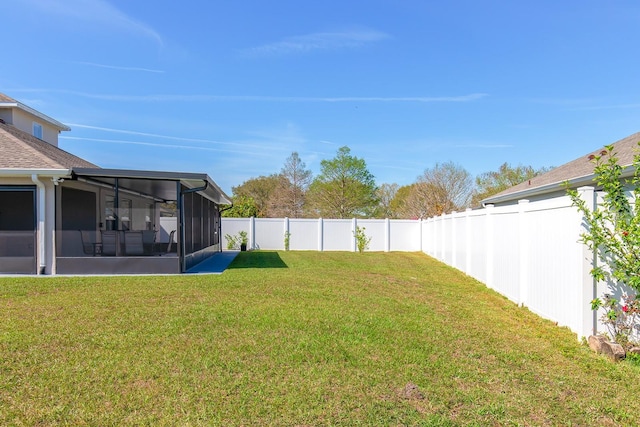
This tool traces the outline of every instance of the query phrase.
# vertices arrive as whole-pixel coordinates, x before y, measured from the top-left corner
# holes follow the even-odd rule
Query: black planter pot
[[[247,244],[245,243],[241,243],[240,250],[242,251],[246,251],[247,249]]]

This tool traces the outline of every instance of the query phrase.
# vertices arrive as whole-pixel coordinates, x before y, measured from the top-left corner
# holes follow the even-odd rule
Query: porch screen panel
[[[35,209],[35,187],[0,187],[0,257],[35,257],[36,218]]]
[[[207,247],[211,245],[211,241],[209,232],[210,226],[210,210],[211,202],[207,199],[203,199],[202,210],[202,243],[203,247]]]
[[[88,248],[97,240],[98,229],[97,212],[97,195],[95,192],[87,191],[66,187],[61,187],[61,206],[60,229],[57,235],[58,239],[58,256],[79,256],[92,255],[92,250]],[[83,236],[87,241],[83,242]],[[85,248],[85,244],[90,246]]]
[[[202,210],[202,204],[203,198],[197,194],[193,194],[193,213],[192,226],[193,252],[203,249],[202,242],[202,219],[203,215]]]
[[[213,245],[220,243],[220,215],[218,205],[212,203],[212,213],[211,217],[213,222],[211,230],[212,240]]]
[[[185,254],[190,254],[194,252],[193,247],[193,203],[194,193],[187,193],[183,195],[184,203],[184,241],[183,245]]]

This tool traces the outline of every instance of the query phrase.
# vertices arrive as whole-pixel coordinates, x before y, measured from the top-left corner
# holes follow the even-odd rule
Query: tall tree
[[[544,167],[536,170],[531,166],[524,166],[520,165],[513,167],[505,162],[499,167],[498,171],[485,172],[477,176],[475,180],[476,186],[472,199],[472,206],[479,205],[481,201],[506,189],[547,172],[553,168]]]
[[[431,169],[426,169],[414,185],[407,201],[418,218],[430,217],[457,210],[464,209],[469,206],[473,190],[473,181],[468,171],[453,162],[448,162],[441,164],[437,164]]]
[[[379,203],[375,210],[374,216],[377,218],[396,218],[396,214],[393,209],[392,203],[400,186],[395,183],[390,184],[384,183],[378,187],[377,194],[378,200],[379,198]]]
[[[223,207],[221,214],[224,217],[249,218],[252,217],[257,217],[258,211],[254,200],[250,197],[240,195],[233,197],[233,205]]]
[[[300,158],[297,152],[293,152],[285,161],[285,163],[280,173],[278,183],[269,200],[269,217],[283,217],[298,218],[304,216],[304,209],[306,193],[312,178],[312,172],[306,168],[305,164]]]
[[[401,186],[396,192],[393,199],[390,203],[390,208],[393,212],[394,218],[420,218],[421,216],[412,211],[407,204],[410,195],[412,191],[415,184]]]
[[[281,178],[276,174],[268,176],[261,176],[257,178],[252,178],[246,181],[238,187],[232,187],[234,202],[238,196],[252,199],[257,210],[256,217],[267,217],[269,200],[277,186]]]
[[[313,214],[331,218],[346,218],[371,216],[378,203],[376,193],[377,189],[374,177],[367,169],[366,162],[362,159],[352,156],[349,148],[345,146],[339,149],[335,158],[321,161],[321,173],[314,180],[310,186],[308,195],[312,206]]]

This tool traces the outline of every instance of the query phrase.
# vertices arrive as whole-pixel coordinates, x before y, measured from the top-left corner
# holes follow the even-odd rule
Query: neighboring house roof
[[[61,131],[70,131],[70,128],[66,125],[36,110],[8,96],[4,94],[0,93],[0,108],[17,108],[29,113],[47,122]]]
[[[588,159],[592,155],[598,155],[604,148],[599,148],[559,167],[553,169],[546,173],[514,186],[483,200],[483,204],[489,204],[522,199],[533,196],[558,191],[563,183],[569,182],[570,186],[575,187],[586,185],[593,185],[594,172],[594,164]],[[627,167],[633,164],[634,155],[639,153],[640,131],[612,144],[620,165],[627,168],[626,174],[632,170]]]
[[[57,147],[18,129],[11,125],[0,123],[0,163],[0,169],[68,169],[74,167],[97,168],[97,166],[81,158],[71,154]]]

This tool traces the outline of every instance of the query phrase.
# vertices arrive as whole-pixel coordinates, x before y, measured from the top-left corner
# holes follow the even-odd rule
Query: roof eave
[[[69,131],[72,129],[70,127],[40,112],[20,102],[16,101],[17,102],[0,102],[0,108],[18,108],[47,122],[57,128],[61,131]]]
[[[595,173],[594,174],[578,177],[537,187],[503,195],[490,197],[481,201],[483,206],[499,203],[518,200],[526,199],[529,197],[542,195],[562,190],[567,183],[569,188],[575,188],[583,186],[594,186]],[[621,178],[627,178],[632,176],[635,172],[635,167],[632,165],[628,165],[621,171]]]

